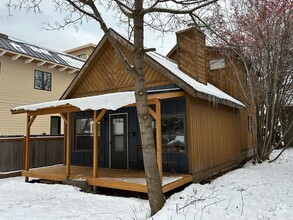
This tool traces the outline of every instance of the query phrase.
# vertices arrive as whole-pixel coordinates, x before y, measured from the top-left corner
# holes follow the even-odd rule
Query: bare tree
[[[255,155],[258,162],[269,159],[270,153],[281,144],[283,138],[292,127],[292,122],[286,122],[282,120],[286,114],[291,112],[283,111],[287,106],[292,105],[293,94],[292,71],[293,28],[293,10],[292,12],[293,5],[292,1],[282,0],[238,0],[234,1],[226,1],[215,13],[216,21],[212,30],[210,29],[215,37],[217,44],[228,48],[242,61],[249,89],[248,93],[244,95],[247,106],[254,107],[255,130],[252,131],[256,137],[255,150]],[[288,142],[284,149],[289,146],[290,141]],[[247,87],[242,85],[241,88]]]
[[[195,22],[197,18],[196,11],[208,6],[218,0],[131,0],[113,0],[109,1],[93,0],[52,0],[52,4],[54,4],[58,10],[68,13],[63,23],[59,23],[56,28],[62,28],[68,25],[75,25],[81,22],[83,18],[96,20],[107,37],[119,59],[122,61],[125,68],[132,76],[134,80],[135,94],[137,105],[137,111],[141,135],[145,172],[147,183],[148,193],[152,216],[164,205],[165,199],[162,191],[161,182],[156,157],[156,152],[149,111],[147,100],[147,93],[143,68],[143,62],[144,54],[149,50],[144,47],[144,31],[145,27],[160,31],[163,35],[166,32],[178,29],[179,25]],[[126,59],[123,53],[120,49],[105,21],[101,15],[100,6],[104,6],[104,8],[110,9],[114,8],[118,13],[119,22],[126,24],[130,35],[133,36],[133,47],[134,63]],[[10,13],[13,8],[18,10],[23,9],[30,11],[39,12],[41,9],[41,4],[42,0],[37,1],[33,0],[20,0],[16,1],[10,0],[7,5]]]

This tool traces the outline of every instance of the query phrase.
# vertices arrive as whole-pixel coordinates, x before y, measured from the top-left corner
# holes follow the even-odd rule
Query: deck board
[[[117,169],[99,168],[97,174],[98,174],[97,178],[93,178],[93,170],[91,167],[77,166],[71,166],[70,178],[75,179],[87,179],[89,184],[94,186],[125,190],[145,193],[147,192],[147,188],[145,184],[141,184],[125,180],[126,179],[130,180],[140,178],[145,178],[145,174],[144,171],[137,171]],[[39,168],[32,169],[28,171],[23,171],[22,175],[26,177],[38,178],[52,180],[57,181],[61,181],[66,179],[66,166],[62,165],[54,166]],[[192,176],[185,174],[163,174],[163,177],[176,177],[180,176],[181,178],[169,183],[163,185],[163,191],[164,193],[186,184],[192,181]]]

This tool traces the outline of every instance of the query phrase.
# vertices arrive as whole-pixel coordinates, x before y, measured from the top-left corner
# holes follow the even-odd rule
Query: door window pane
[[[123,152],[124,150],[124,136],[122,135],[120,136],[114,136],[114,141],[113,139],[114,145],[114,151],[117,152]]]
[[[123,135],[124,133],[124,122],[123,118],[114,118],[112,123],[114,135]]]
[[[123,152],[124,150],[124,118],[113,118],[112,122],[113,136],[113,141],[114,149],[112,149],[116,152]]]
[[[127,167],[127,114],[123,113],[119,114],[113,114],[109,116],[110,120],[109,122],[110,130],[110,144],[111,160],[110,164],[111,168],[126,169]]]
[[[162,118],[162,147],[164,152],[186,152],[185,133],[185,122],[184,118],[185,119],[184,115],[173,114],[171,115],[163,115]]]

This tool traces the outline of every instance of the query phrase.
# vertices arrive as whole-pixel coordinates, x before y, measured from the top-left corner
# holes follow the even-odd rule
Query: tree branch
[[[139,75],[138,74],[133,65],[131,65],[123,54],[118,45],[116,41],[112,35],[110,29],[109,29],[101,16],[100,12],[99,12],[94,3],[93,0],[80,0],[81,3],[90,7],[93,12],[93,14],[91,14],[88,12],[84,10],[79,6],[75,4],[72,0],[67,0],[71,5],[79,11],[88,15],[89,13],[91,16],[91,17],[98,21],[101,27],[114,50],[117,55],[122,62],[127,71],[133,76]]]
[[[133,13],[135,12],[129,7],[120,1],[118,0],[113,0],[117,5],[121,11],[126,17],[131,18],[133,19],[134,17]]]
[[[212,0],[210,1],[209,1],[196,7],[194,7],[190,9],[184,10],[173,9],[169,8],[160,8],[155,6],[159,5],[155,3],[154,5],[148,8],[143,10],[142,13],[143,15],[151,13],[163,13],[178,14],[189,14],[199,9],[209,5],[218,1],[219,0]],[[177,4],[184,5],[184,6],[191,5],[199,2],[195,1],[191,1],[193,2],[185,1],[171,1]],[[199,1],[202,2],[204,1]],[[181,3],[178,3],[179,2]]]

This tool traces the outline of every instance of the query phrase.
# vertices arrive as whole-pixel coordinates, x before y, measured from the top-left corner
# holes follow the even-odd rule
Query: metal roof
[[[83,65],[85,62],[84,60],[70,55],[50,50],[44,48],[16,40],[12,40],[7,36],[3,34],[0,34],[0,50],[2,49],[8,51],[16,53],[21,54],[40,59],[58,64],[65,66],[76,68],[80,69]]]

